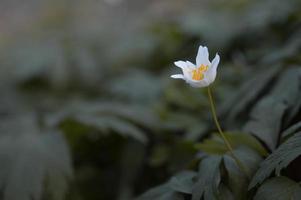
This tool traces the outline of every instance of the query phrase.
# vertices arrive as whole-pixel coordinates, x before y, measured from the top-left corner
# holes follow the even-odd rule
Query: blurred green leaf
[[[3,199],[8,200],[12,199],[29,200],[33,198],[39,200],[46,194],[48,194],[50,199],[57,200],[63,200],[68,187],[68,182],[72,176],[71,157],[66,143],[61,133],[55,130],[46,130],[40,131],[31,115],[25,115],[25,116],[9,119],[8,123],[6,122],[0,125],[0,161],[2,168],[0,172],[0,185],[3,189]]]
[[[74,119],[86,125],[94,127],[98,129],[103,133],[108,133],[109,131],[113,131],[119,134],[132,137],[143,143],[147,143],[147,138],[142,130],[128,122],[125,121],[117,118],[118,117],[111,117],[105,116],[101,117],[85,116],[78,116]]]
[[[160,166],[166,163],[168,160],[171,153],[170,147],[169,147],[166,145],[161,145],[159,144],[154,147],[152,154],[150,158],[150,164],[153,166]]]

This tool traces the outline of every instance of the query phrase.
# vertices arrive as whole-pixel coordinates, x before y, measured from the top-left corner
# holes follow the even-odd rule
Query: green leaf
[[[114,132],[121,135],[131,137],[143,143],[146,143],[148,139],[145,132],[141,127],[146,128],[153,130],[157,129],[161,126],[158,119],[150,109],[145,108],[141,106],[137,106],[124,104],[113,102],[94,102],[76,101],[71,104],[61,111],[53,115],[49,116],[47,123],[52,126],[57,126],[67,119],[75,120],[75,121],[85,125],[90,126],[99,130],[103,133]]]
[[[221,179],[220,174],[220,165],[222,160],[222,156],[209,156],[201,161],[199,166],[198,175],[198,179],[193,188],[192,193],[192,200],[200,200],[203,196],[204,200],[212,200],[217,198],[218,193],[218,189],[220,182]]]
[[[169,182],[170,187],[174,190],[174,191],[183,193],[190,194],[192,193],[192,189],[194,184],[193,179],[196,177],[197,173],[192,171],[184,171],[172,177]]]
[[[66,107],[60,112],[55,115],[51,116],[49,123],[52,125],[59,124],[63,120],[68,117],[77,116],[87,115],[92,116],[96,118],[106,116],[110,116],[117,117],[130,122],[134,124],[137,124],[144,127],[152,129],[157,128],[160,124],[155,114],[151,109],[144,106],[134,105],[115,102],[106,102],[108,101],[99,102],[91,101],[93,102],[83,101],[76,101]]]
[[[262,161],[262,157],[255,151],[249,148],[245,147],[241,147],[237,149],[236,149],[233,151],[234,153],[240,161],[244,164],[248,171],[251,175],[255,173],[255,172],[258,168],[259,163]]]
[[[245,146],[246,146],[252,149],[257,152],[261,155],[263,156],[267,156],[268,154],[267,150],[265,149],[255,137],[250,134],[239,132],[226,132],[226,135],[230,142],[234,147]]]
[[[262,162],[259,169],[256,173],[251,182],[249,186],[249,190],[258,184],[259,184],[268,177],[269,177],[274,170],[276,170],[276,174],[280,174],[281,169],[285,168],[286,166],[301,154],[301,131],[290,138],[285,142]]]
[[[214,154],[221,155],[225,154],[228,150],[226,146],[223,141],[218,138],[216,138],[220,136],[213,136],[212,138],[206,139],[201,143],[195,145],[196,148],[201,150],[209,154]]]
[[[227,185],[232,192],[235,199],[244,200],[242,199],[247,199],[247,194],[248,180],[244,173],[243,173],[237,165],[233,158],[229,155],[224,155],[223,159],[224,161],[225,168],[227,172]],[[256,152],[248,148],[242,148],[234,150],[234,153],[237,157],[242,163],[247,170],[250,175],[254,173],[262,159]]]
[[[277,66],[273,66],[273,67],[267,69],[263,72],[259,73],[254,76],[240,87],[238,91],[236,91],[232,97],[228,98],[228,99],[222,106],[222,113],[228,113],[227,116],[227,120],[232,120],[234,119],[246,110],[252,102],[256,100],[256,98],[262,94],[263,90],[267,88],[269,84],[278,73],[280,71],[281,67]]]
[[[280,79],[277,83],[275,87],[272,91],[270,95],[271,96],[276,99],[280,102],[282,102],[286,105],[288,109],[287,116],[285,116],[284,121],[285,126],[295,115],[299,110],[301,105],[300,97],[301,97],[300,83],[301,71],[299,67],[293,67],[295,68],[290,68],[281,74]]]
[[[58,200],[63,200],[68,184],[68,179],[70,179],[72,175],[72,171],[70,154],[66,143],[60,132],[53,130],[47,130],[41,133],[36,125],[34,119],[30,116],[25,115],[20,117],[22,119],[10,119],[3,124],[0,124],[0,161],[1,165],[0,178],[0,187],[3,188],[3,199],[6,200],[16,199],[21,200],[41,199],[45,192],[53,199]]]
[[[80,116],[76,116],[75,118],[77,121],[86,125],[94,127],[105,133],[106,132],[110,131],[110,130],[122,135],[127,136],[129,136],[143,143],[147,143],[147,137],[146,137],[144,132],[139,128],[128,122],[116,117],[111,116],[93,117],[95,116],[86,115],[82,115]]]
[[[237,199],[243,200],[246,198],[247,190],[247,185],[248,185],[246,177],[241,171],[232,157],[228,156],[224,156],[224,164],[227,171],[227,185],[229,188],[233,193],[232,195],[236,197],[234,198]]]
[[[145,106],[127,104],[114,102],[88,102],[84,103],[79,103],[78,113],[85,113],[98,116],[109,115],[110,115],[122,118],[134,123],[145,127],[150,128],[158,127],[159,123],[159,122],[152,109],[149,108]]]
[[[291,135],[295,133],[301,129],[301,122],[297,122],[297,123],[293,125],[288,128],[283,132],[282,131],[281,137],[282,135],[282,139],[284,139],[291,136]]]
[[[141,197],[136,198],[136,200],[184,200],[184,198],[181,194],[174,191],[170,188],[169,183],[167,183],[156,187],[152,189],[151,189],[140,196]]]
[[[280,177],[276,177],[268,180],[259,188],[254,198],[254,200],[300,200],[301,198],[301,188],[299,184],[292,180],[288,178],[281,176]]]
[[[232,193],[229,188],[227,188],[224,184],[220,184],[219,189],[218,200],[235,200],[235,199]]]
[[[272,151],[276,148],[280,132],[282,126],[290,121],[300,107],[299,97],[300,97],[299,85],[299,81],[300,69],[296,68],[292,68],[287,70],[282,74],[280,79],[270,93],[257,104],[252,110],[249,122],[245,126],[244,130],[253,134],[263,141]]]
[[[287,108],[287,104],[286,106],[285,103],[277,101],[273,97],[269,97],[260,101],[254,109],[251,114],[251,120],[245,125],[244,130],[253,134],[266,143],[269,148],[273,150],[276,147],[278,139],[278,135],[280,132],[281,124],[283,116]]]
[[[182,171],[174,176],[167,182],[166,183],[151,189],[146,192],[136,199],[137,200],[152,200],[156,199],[165,200],[172,200],[177,199],[175,200],[180,200],[184,199],[183,195],[179,193],[190,194],[191,194],[194,183],[193,179],[197,176],[197,173],[192,171]]]
[[[223,133],[225,134],[230,143],[234,148],[242,146],[246,146],[258,152],[260,155],[265,156],[268,154],[266,150],[260,143],[257,139],[252,136],[252,135],[240,132],[227,132]],[[223,154],[227,152],[228,150],[225,145],[218,132],[214,136],[209,139],[204,140],[202,143],[196,145],[196,148],[198,148],[208,153],[215,154]]]

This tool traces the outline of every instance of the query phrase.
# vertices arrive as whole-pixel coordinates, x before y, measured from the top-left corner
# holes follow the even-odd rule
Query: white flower
[[[184,74],[177,74],[170,76],[173,78],[178,79],[182,79],[184,80],[193,87],[205,87],[210,85],[214,81],[216,77],[217,69],[220,59],[219,55],[217,53],[216,55],[212,62],[209,61],[209,57],[208,48],[205,46],[199,46],[199,47],[196,59],[196,64],[194,64],[188,61],[178,61],[174,63],[177,66],[182,69],[183,73]]]

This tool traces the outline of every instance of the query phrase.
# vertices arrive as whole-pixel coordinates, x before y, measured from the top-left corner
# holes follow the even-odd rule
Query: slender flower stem
[[[217,117],[215,106],[213,98],[210,87],[208,86],[207,88],[209,100],[213,117],[215,124],[226,146],[229,151],[231,156],[235,161],[238,166],[241,170],[246,176],[249,180],[250,177],[248,171],[242,163],[235,155],[233,151],[233,149],[231,145],[226,136],[222,130]]]

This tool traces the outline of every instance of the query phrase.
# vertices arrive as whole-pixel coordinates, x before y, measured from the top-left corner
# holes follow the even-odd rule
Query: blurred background
[[[0,5],[0,176],[1,200],[38,200],[42,199],[59,200],[130,200],[151,188],[166,181],[171,175],[195,165],[198,153],[194,145],[215,130],[210,113],[206,90],[192,88],[182,81],[170,79],[170,75],[180,71],[172,63],[177,60],[195,60],[197,49],[200,44],[208,46],[211,60],[217,51],[221,57],[217,79],[213,87],[219,113],[225,128],[240,130],[249,117],[247,105],[234,98],[242,84],[254,76],[266,73],[262,85],[269,85],[279,71],[275,67],[282,64],[297,65],[301,60],[301,0],[230,0],[61,0],[1,0]]]

